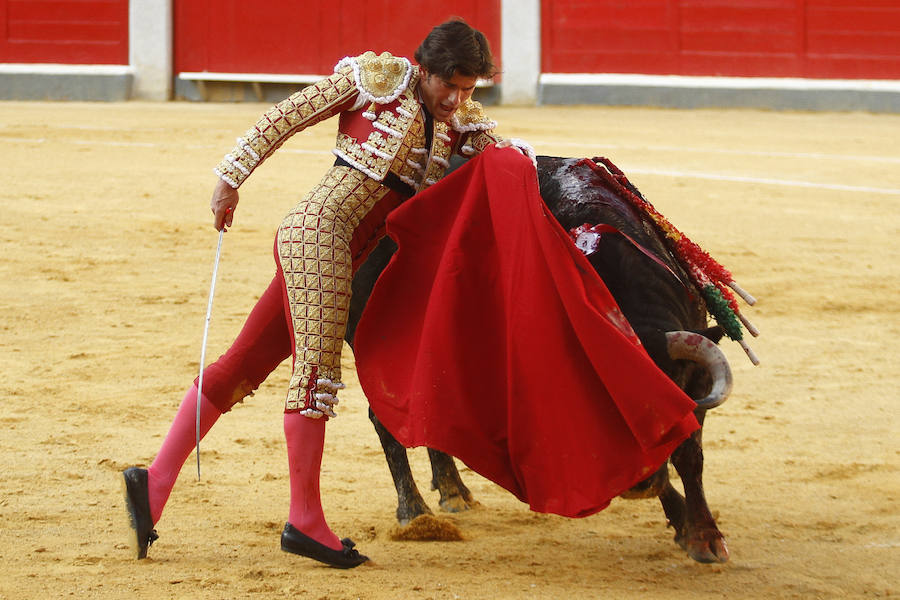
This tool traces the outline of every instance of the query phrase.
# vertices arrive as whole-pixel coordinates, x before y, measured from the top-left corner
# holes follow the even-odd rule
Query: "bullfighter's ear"
[[[724,334],[724,329],[720,326],[717,325],[715,326],[700,330],[694,330],[694,332],[699,334],[705,337],[718,345]]]

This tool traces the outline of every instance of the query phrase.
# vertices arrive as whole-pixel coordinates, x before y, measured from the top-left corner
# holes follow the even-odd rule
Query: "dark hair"
[[[459,18],[454,18],[433,28],[414,54],[415,60],[430,73],[449,80],[457,73],[467,77],[490,78],[498,72],[494,64],[489,43],[484,34],[468,25],[465,21]]]

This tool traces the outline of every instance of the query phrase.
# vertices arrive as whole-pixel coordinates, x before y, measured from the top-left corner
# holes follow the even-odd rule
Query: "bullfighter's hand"
[[[521,154],[530,159],[536,168],[536,155],[532,146],[523,140],[515,138],[511,138],[509,139],[503,139],[495,143],[495,148],[513,148],[520,152]]]
[[[522,149],[515,145],[511,139],[503,139],[498,142],[494,145],[499,149],[506,148],[513,148],[517,150],[524,155],[525,153]]]
[[[239,201],[239,197],[238,190],[233,188],[223,180],[220,179],[215,188],[210,203],[210,207],[214,217],[214,228],[219,231],[227,227],[231,227],[235,210]]]

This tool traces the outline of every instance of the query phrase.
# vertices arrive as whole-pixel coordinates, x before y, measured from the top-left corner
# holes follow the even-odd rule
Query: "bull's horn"
[[[696,400],[699,408],[708,409],[717,407],[727,399],[732,389],[733,381],[731,370],[728,361],[716,344],[699,334],[686,331],[672,331],[666,333],[669,354],[671,358],[690,360],[698,363],[708,370],[712,380],[712,387],[708,395],[704,398]]]

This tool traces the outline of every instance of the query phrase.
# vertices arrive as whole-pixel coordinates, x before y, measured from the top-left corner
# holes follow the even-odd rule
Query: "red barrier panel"
[[[542,71],[558,73],[626,73],[739,76],[900,79],[900,4],[895,0],[637,0],[626,3],[619,0],[547,0],[542,3]]]
[[[541,5],[542,31],[542,71],[560,73],[633,73],[699,75],[900,79],[900,3],[893,0],[586,0],[542,0]],[[460,0],[447,9],[443,3],[408,0],[371,0],[367,2],[272,0],[254,3],[243,0],[174,0],[174,72],[193,71],[256,73],[327,74],[341,57],[370,49],[410,56],[432,26],[454,15],[462,16],[488,36],[500,61],[500,0]],[[128,0],[0,0],[0,63],[128,64]]]
[[[410,57],[433,26],[453,16],[459,16],[485,33],[498,60],[500,52],[500,0],[461,0],[451,4],[405,0],[371,0],[364,3],[339,0],[328,2],[298,2],[294,0],[269,0],[265,2],[247,2],[243,0],[175,0],[175,72],[281,73],[294,74],[329,74],[341,58],[368,50],[383,51]]]
[[[128,50],[128,0],[0,0],[0,63],[125,64],[129,63]]]
[[[895,0],[867,0],[851,1],[807,0],[807,69],[811,77],[882,78],[900,78],[900,4]]]

